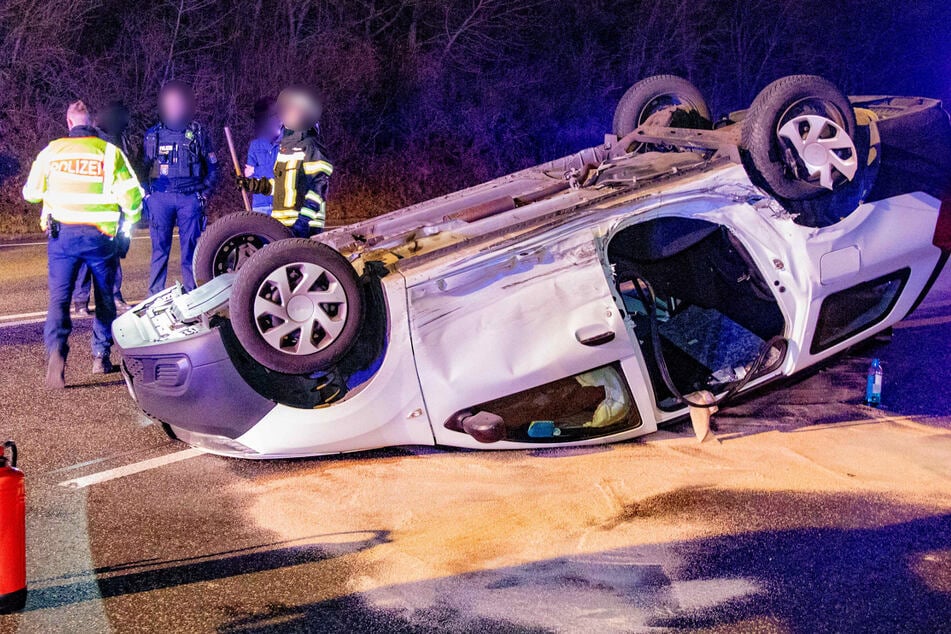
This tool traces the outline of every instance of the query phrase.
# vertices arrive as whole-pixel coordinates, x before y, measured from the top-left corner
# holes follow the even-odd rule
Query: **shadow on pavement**
[[[951,323],[917,326],[913,320],[907,328],[899,325],[892,334],[881,334],[789,379],[783,380],[729,403],[714,420],[723,428],[717,437],[724,441],[769,431],[808,431],[812,426],[862,424],[889,416],[947,417],[951,408],[945,395],[951,382],[951,353],[944,342],[951,341]],[[863,404],[868,366],[873,358],[880,358],[884,368],[883,402],[881,408],[872,408]],[[918,420],[923,423],[941,425],[939,420]],[[680,429],[675,426],[668,431],[691,431],[686,427]]]
[[[914,323],[928,323],[929,313],[922,311],[916,313],[907,323],[907,327],[898,326],[890,346],[881,352],[884,374],[883,406],[888,411],[903,415],[918,415],[947,416],[951,410],[948,395],[951,382],[951,329],[951,323],[915,326]]]
[[[148,560],[95,569],[87,579],[58,585],[30,589],[26,611],[58,607],[99,598],[103,599],[260,572],[317,562],[371,548],[390,541],[386,530],[353,533],[367,538],[343,543],[318,543],[272,548],[273,544],[194,557],[164,561]]]
[[[951,621],[951,514],[927,515],[928,509],[882,502],[862,496],[683,489],[628,505],[614,523],[655,522],[659,518],[688,522],[702,518],[724,534],[695,540],[659,542],[586,555],[570,556],[374,589],[308,605],[288,606],[275,602],[265,613],[239,617],[220,627],[220,632],[459,632],[523,632],[546,631],[628,632],[652,628],[689,630],[717,626],[722,631],[776,630],[807,634],[818,632],[944,632]],[[810,523],[839,523],[858,527],[810,527]]]

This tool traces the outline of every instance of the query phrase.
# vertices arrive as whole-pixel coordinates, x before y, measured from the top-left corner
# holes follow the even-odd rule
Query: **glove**
[[[131,243],[131,237],[133,226],[132,224],[125,221],[123,221],[115,237],[115,242],[117,255],[121,258],[125,258],[127,256]]]
[[[271,193],[271,184],[269,178],[251,178],[243,176],[236,176],[236,183],[239,188],[251,193],[267,195]]]
[[[311,229],[309,223],[309,218],[303,215],[299,215],[291,229],[292,233],[295,237],[309,238],[311,235]]]

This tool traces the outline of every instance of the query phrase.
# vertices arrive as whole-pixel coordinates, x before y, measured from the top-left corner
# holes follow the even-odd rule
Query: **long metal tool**
[[[235,148],[235,146],[229,125],[225,126],[224,131],[228,147],[231,157],[235,173],[235,175],[239,177],[243,175]],[[244,205],[246,211],[252,211],[252,208],[249,193],[242,189],[241,192]]]

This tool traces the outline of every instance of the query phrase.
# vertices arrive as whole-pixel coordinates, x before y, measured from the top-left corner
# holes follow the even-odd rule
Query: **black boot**
[[[110,374],[114,372],[115,368],[111,361],[109,354],[107,353],[100,356],[95,356],[93,360],[92,373],[95,374]]]

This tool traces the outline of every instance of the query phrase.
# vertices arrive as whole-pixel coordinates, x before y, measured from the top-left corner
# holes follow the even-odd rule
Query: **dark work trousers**
[[[44,331],[44,341],[47,353],[57,350],[65,357],[68,352],[68,338],[72,329],[70,310],[73,289],[76,283],[80,267],[84,264],[89,268],[97,299],[93,327],[92,349],[94,356],[104,356],[109,354],[113,342],[111,328],[117,313],[114,300],[115,270],[115,243],[112,238],[103,234],[96,227],[84,225],[61,225],[58,237],[50,239],[48,245],[48,266],[49,306]]]
[[[182,281],[185,291],[191,291],[196,287],[192,266],[192,261],[196,243],[204,227],[204,214],[201,201],[197,194],[187,194],[163,192],[155,192],[148,197],[146,203],[148,208],[152,249],[149,289],[150,296],[158,293],[166,288],[169,257],[172,245],[174,226],[178,225],[181,254],[181,267]]]
[[[92,276],[88,267],[84,264],[82,264],[78,276],[76,285],[73,292],[73,303],[76,305],[88,305],[91,296],[92,286]],[[116,270],[114,292],[114,297],[116,301],[124,301],[121,291],[122,279],[121,259],[116,255]]]

